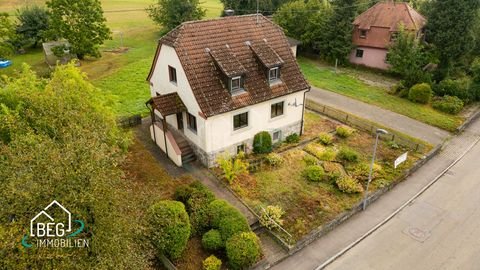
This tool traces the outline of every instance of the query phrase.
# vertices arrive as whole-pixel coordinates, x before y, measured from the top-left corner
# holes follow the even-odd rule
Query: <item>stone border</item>
[[[477,109],[474,113],[467,118],[461,126],[456,129],[456,133],[458,134],[462,132],[475,120],[480,117],[480,109]]]

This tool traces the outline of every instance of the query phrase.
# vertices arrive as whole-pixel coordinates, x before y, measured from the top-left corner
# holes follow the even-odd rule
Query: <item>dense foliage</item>
[[[246,232],[251,231],[247,221],[243,215],[235,208],[225,201],[217,199],[217,200],[211,202],[209,206],[209,210],[210,222],[211,227],[219,230],[224,243],[232,236],[239,232]]]
[[[219,270],[221,269],[222,261],[215,256],[216,255],[212,255],[208,257],[203,261],[203,270]]]
[[[201,8],[199,0],[158,0],[156,4],[153,4],[148,7],[147,10],[149,17],[156,23],[168,30],[172,29],[184,22],[189,21],[202,19],[205,15],[205,9]]]
[[[357,162],[359,158],[359,153],[352,149],[347,147],[344,147],[340,149],[340,150],[337,154],[337,159],[347,162]]]
[[[354,132],[355,130],[347,126],[343,125],[342,126],[338,126],[336,129],[336,135],[342,138],[347,138],[351,136]]]
[[[352,44],[353,22],[357,14],[356,0],[332,0],[333,15],[328,23],[329,26],[327,38],[328,42],[328,46],[325,51],[325,58],[332,62],[337,60],[341,63],[347,63],[349,54],[350,54],[352,48]]]
[[[458,97],[445,95],[447,96],[433,98],[432,107],[440,111],[451,114],[457,114],[462,110],[464,106],[464,102],[460,99]]]
[[[421,83],[415,85],[410,88],[408,95],[408,99],[414,102],[425,104],[428,104],[432,98],[433,92],[430,85],[426,83]]]
[[[31,45],[35,47],[44,40],[44,32],[48,30],[49,26],[48,21],[49,20],[47,10],[43,7],[34,5],[32,6],[27,6],[17,11],[18,24],[16,28],[17,34],[21,37],[21,41],[22,45]]]
[[[71,46],[70,51],[78,56],[79,59],[84,59],[85,56],[100,57],[99,45],[103,45],[104,41],[111,38],[111,33],[109,29],[106,25],[106,20],[103,14],[101,3],[99,0],[84,0],[80,1],[74,0],[50,0],[45,3],[49,9],[49,29],[47,33],[48,37],[55,40],[62,39],[66,39]]]
[[[151,206],[148,212],[148,223],[150,227],[150,232],[149,237],[159,253],[161,253],[172,259],[179,259],[186,247],[191,231],[188,215],[182,202],[174,201],[161,201]]]
[[[227,256],[229,260],[229,264],[232,269],[243,269],[252,266],[261,256],[260,240],[258,238],[253,232],[244,232],[235,235],[228,240],[226,244],[226,250]]]
[[[257,13],[257,7],[259,12],[260,13],[266,15],[270,15],[274,12],[284,3],[288,2],[290,0],[258,0],[258,8],[257,5],[257,1],[247,0],[220,0],[224,6],[224,10],[230,9],[234,10],[235,14],[236,15],[253,14]]]
[[[228,181],[229,184],[232,184],[234,180],[236,180],[239,175],[244,174],[248,172],[248,163],[244,159],[244,153],[239,153],[241,154],[234,156],[230,156],[227,152],[225,154],[218,156],[216,161],[220,168],[222,169],[224,178]]]
[[[0,58],[4,58],[14,53],[14,47],[11,41],[15,40],[15,27],[13,23],[10,19],[8,14],[6,13],[0,13]]]
[[[202,236],[202,246],[206,249],[211,251],[215,251],[221,249],[224,245],[223,241],[222,240],[220,232],[216,229],[211,229]]]
[[[331,145],[333,142],[333,135],[332,135],[329,133],[323,132],[318,135],[319,142],[326,146]]]
[[[475,83],[471,79],[467,77],[463,77],[458,79],[446,79],[435,85],[434,85],[433,89],[436,95],[441,96],[447,95],[451,96],[455,96],[462,100],[466,104],[476,101],[480,99],[480,93],[476,87]]]
[[[130,233],[130,225],[120,214],[121,194],[114,192],[121,183],[121,171],[117,166],[123,159],[126,135],[117,128],[114,115],[108,105],[110,99],[86,81],[85,76],[72,66],[68,65],[56,69],[49,80],[40,79],[25,65],[16,79],[8,78],[0,84],[0,206],[0,269],[34,269],[51,268],[54,260],[54,267],[60,269],[110,269],[115,267],[123,269],[145,267],[146,263],[137,252],[131,252],[133,237]],[[26,250],[18,244],[29,229],[30,219],[55,199],[70,210],[73,219],[83,220],[86,226],[82,237],[90,240],[90,248],[58,248],[54,250],[47,248],[34,248]]]
[[[257,154],[261,154],[268,153],[272,151],[272,139],[270,133],[266,131],[263,131],[256,134],[255,135],[253,141],[253,152]]]
[[[361,184],[356,180],[352,178],[347,176],[344,176],[337,179],[336,182],[337,187],[343,192],[350,194],[363,192],[364,190]]]
[[[286,142],[291,144],[300,142],[300,137],[297,133],[293,133],[289,135],[288,135],[285,140]]]
[[[308,180],[314,182],[319,182],[323,180],[325,176],[325,173],[322,167],[318,165],[309,165],[311,166],[307,166],[302,173],[303,177]]]

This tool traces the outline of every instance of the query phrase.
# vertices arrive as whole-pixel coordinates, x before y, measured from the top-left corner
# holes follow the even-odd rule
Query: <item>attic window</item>
[[[235,77],[231,79],[231,89],[229,90],[233,91],[231,92],[236,91],[241,89],[241,77],[239,76],[237,77]]]
[[[270,82],[274,82],[278,80],[280,76],[279,67],[274,67],[276,68],[271,68],[269,71],[269,80]]]
[[[360,30],[360,38],[361,38],[365,39],[367,35],[367,30]]]

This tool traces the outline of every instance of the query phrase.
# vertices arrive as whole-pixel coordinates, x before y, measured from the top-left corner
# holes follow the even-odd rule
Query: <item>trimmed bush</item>
[[[285,213],[281,207],[273,205],[268,205],[261,213],[259,221],[263,226],[269,229],[273,229],[278,227],[278,225],[283,225],[283,220],[281,219],[282,217]]]
[[[303,158],[303,160],[307,166],[313,165],[317,165],[318,163],[318,159],[313,156],[309,154],[306,154]]]
[[[338,178],[335,182],[337,186],[342,192],[350,194],[363,192],[363,188],[361,184],[356,180],[347,176],[346,176]]]
[[[307,179],[309,181],[315,182],[319,182],[324,179],[325,173],[322,167],[318,165],[309,165],[311,166],[307,166],[302,173],[303,177]]]
[[[359,158],[359,153],[354,150],[349,148],[343,147],[337,154],[337,159],[347,162],[357,162]]]
[[[284,161],[284,160],[281,155],[280,155],[276,153],[269,153],[265,158],[266,161],[270,166],[275,167],[280,166]]]
[[[181,257],[182,253],[186,247],[190,235],[191,229],[189,221],[189,217],[186,211],[183,203],[175,201],[170,201],[161,201],[151,206],[147,213],[148,223],[150,226],[150,237],[153,244],[159,253],[162,253],[171,259],[175,260]]]
[[[286,138],[286,142],[290,144],[297,143],[300,141],[300,137],[297,133],[293,133],[293,134],[287,136]]]
[[[327,133],[320,133],[318,137],[320,142],[324,145],[327,146],[332,144],[333,142],[333,136],[331,134]]]
[[[414,102],[424,104],[428,104],[430,101],[432,97],[433,93],[430,85],[426,83],[422,83],[414,85],[410,88],[408,96],[408,99]]]
[[[334,160],[336,156],[336,153],[333,149],[329,148],[328,148],[321,152],[321,153],[319,157],[320,160],[325,161],[332,161]]]
[[[210,225],[214,228],[218,229],[224,242],[230,237],[236,233],[241,232],[250,231],[250,228],[246,219],[238,210],[225,201],[217,199],[211,202],[208,208],[208,210],[210,221]]]
[[[337,136],[338,136],[342,138],[347,138],[351,136],[354,132],[354,129],[351,128],[347,126],[339,126],[336,128],[336,132]]]
[[[459,98],[466,104],[467,104],[473,101],[478,100],[479,97],[476,92],[474,88],[472,88],[472,82],[470,78],[463,78],[454,80],[450,79],[446,79],[435,85],[434,90],[437,96],[455,96]]]
[[[222,261],[215,256],[213,255],[212,255],[208,257],[203,261],[203,270],[219,270],[221,269]]]
[[[215,251],[220,249],[224,247],[220,232],[219,231],[215,229],[211,229],[211,230],[205,233],[202,238],[202,246],[206,249],[211,251]]]
[[[261,256],[261,249],[260,242],[257,236],[252,232],[244,232],[235,235],[228,240],[226,244],[226,251],[229,264],[232,269],[243,269],[251,266],[259,260]]]
[[[263,131],[258,133],[254,136],[253,145],[253,151],[254,153],[259,154],[270,153],[272,150],[272,139],[270,133],[267,132],[267,131]]]
[[[460,99],[454,96],[450,96],[446,95],[448,96],[434,98],[432,105],[433,108],[440,111],[451,114],[457,114],[462,110],[464,106],[464,102]]]

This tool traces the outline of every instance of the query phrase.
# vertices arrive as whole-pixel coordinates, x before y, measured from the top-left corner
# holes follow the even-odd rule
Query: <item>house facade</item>
[[[388,49],[398,32],[401,25],[408,31],[415,33],[416,37],[421,38],[423,35],[423,30],[426,23],[426,19],[422,15],[412,8],[406,3],[396,3],[392,1],[378,3],[357,17],[354,22],[354,28],[352,40],[354,47],[350,55],[350,62],[354,64],[385,70],[390,67],[386,61]]]
[[[207,166],[213,166],[218,155],[225,152],[232,154],[252,151],[253,136],[260,131],[269,131],[274,142],[283,140],[287,136],[294,133],[301,134],[303,129],[304,98],[309,86],[300,71],[287,39],[282,30],[271,21],[260,15],[246,15],[226,17],[217,19],[183,23],[160,39],[150,73],[147,79],[150,84],[151,98],[147,103],[151,110],[152,120],[150,131],[152,139],[179,167],[195,158]]]

